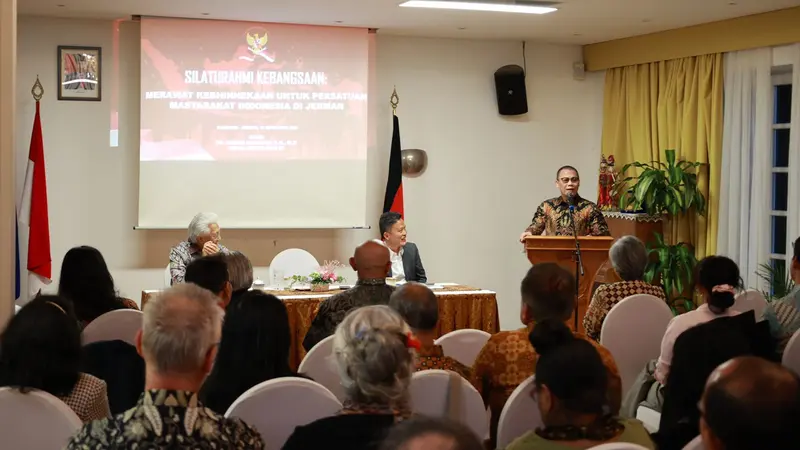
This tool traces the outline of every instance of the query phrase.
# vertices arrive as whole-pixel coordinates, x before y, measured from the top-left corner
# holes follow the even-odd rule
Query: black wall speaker
[[[528,109],[525,80],[525,73],[522,67],[515,65],[506,65],[495,71],[494,75],[497,98],[498,110],[500,115],[519,115],[527,113]]]

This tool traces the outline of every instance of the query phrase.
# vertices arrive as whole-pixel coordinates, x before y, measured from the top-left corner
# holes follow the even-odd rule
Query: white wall
[[[372,124],[377,140],[370,148],[368,194],[372,231],[232,230],[223,233],[226,245],[246,251],[265,280],[267,264],[279,250],[295,246],[311,250],[320,260],[336,258],[345,261],[356,243],[375,236],[376,220],[382,205],[391,130],[391,112],[387,101],[394,85],[400,95],[399,115],[403,147],[427,149],[430,167],[422,177],[403,180],[409,238],[419,244],[427,271],[433,281],[455,281],[497,291],[502,328],[519,327],[519,282],[528,265],[517,239],[540,201],[556,194],[553,184],[556,168],[565,163],[577,166],[583,175],[583,195],[595,198],[602,117],[603,73],[588,74],[585,81],[572,80],[572,63],[580,59],[580,47],[529,43],[527,50],[529,115],[518,118],[502,118],[497,114],[492,72],[502,65],[522,63],[520,42],[427,39],[378,35],[377,41],[375,79],[371,88]],[[122,22],[119,35],[119,73],[115,69],[113,22],[23,17],[18,24],[18,116],[17,191],[21,192],[34,107],[29,90],[38,73],[46,90],[42,108],[48,187],[54,279],[65,251],[76,245],[93,245],[104,253],[122,294],[138,300],[141,289],[160,288],[169,247],[185,237],[181,231],[133,231],[137,213],[139,92],[138,25]],[[56,101],[56,45],[102,46],[104,86],[102,103]],[[120,116],[119,148],[108,146],[113,93],[118,91]]]

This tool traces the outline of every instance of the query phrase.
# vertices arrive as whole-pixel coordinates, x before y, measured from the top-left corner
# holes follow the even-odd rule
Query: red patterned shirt
[[[417,352],[418,355],[416,367],[416,371],[428,370],[435,369],[452,371],[457,373],[469,381],[472,381],[472,370],[471,368],[448,356],[444,356],[442,347],[438,345],[434,345],[429,347],[424,347]]]
[[[602,325],[605,318],[612,307],[627,297],[636,294],[647,294],[655,296],[665,301],[667,301],[662,287],[652,285],[643,281],[623,281],[614,283],[602,285],[598,287],[593,296],[583,321],[583,325],[588,336],[592,339],[599,342]]]

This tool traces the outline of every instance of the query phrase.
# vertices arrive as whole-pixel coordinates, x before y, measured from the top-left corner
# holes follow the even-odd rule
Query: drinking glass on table
[[[271,286],[275,288],[281,289],[284,287],[285,275],[284,270],[273,270],[272,273]]]

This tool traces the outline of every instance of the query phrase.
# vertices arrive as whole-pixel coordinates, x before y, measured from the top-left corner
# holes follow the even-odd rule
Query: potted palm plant
[[[624,211],[629,210],[642,211],[651,216],[660,217],[666,221],[690,213],[705,215],[706,199],[698,187],[698,176],[697,171],[704,163],[685,161],[676,161],[675,150],[665,150],[666,162],[654,161],[650,163],[635,162],[625,165],[622,170],[623,175],[631,168],[636,168],[641,170],[638,176],[628,176],[623,179],[624,183],[635,182],[620,197],[620,209]],[[690,288],[694,267],[697,262],[691,245],[683,242],[672,245],[666,242],[662,234],[656,233],[655,241],[648,243],[649,254],[654,255],[645,275],[648,282],[661,283],[670,302],[671,308],[676,311],[675,305],[683,300],[683,307],[689,310],[694,308],[694,303],[686,291]]]
[[[763,281],[767,289],[761,291],[767,301],[770,302],[788,296],[794,288],[794,283],[784,261],[776,261],[776,264],[761,263],[756,271],[757,277]]]

